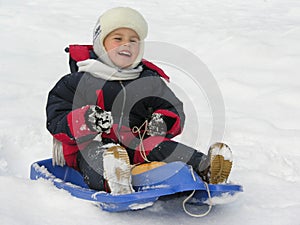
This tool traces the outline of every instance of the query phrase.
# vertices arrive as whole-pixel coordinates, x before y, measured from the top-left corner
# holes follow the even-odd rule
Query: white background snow
[[[140,224],[146,225],[163,224],[184,224],[277,225],[300,225],[300,219],[300,95],[300,2],[296,0],[253,0],[249,1],[237,0],[182,0],[172,1],[156,0],[132,1],[112,1],[6,0],[0,0],[0,51],[0,104],[0,220],[2,225],[28,224],[32,225],[61,224],[67,225],[82,224]],[[63,50],[69,43],[90,43],[92,30],[96,20],[102,12],[114,6],[128,6],[136,8],[144,15],[149,24],[149,41],[162,41],[182,47],[193,53],[205,63],[214,76],[223,95],[226,111],[226,127],[223,140],[230,145],[234,153],[234,166],[230,180],[244,185],[244,192],[234,203],[215,207],[207,217],[199,219],[189,217],[181,210],[180,201],[165,202],[159,201],[151,208],[141,211],[118,213],[109,213],[102,211],[91,204],[72,197],[67,193],[54,187],[46,181],[29,181],[29,172],[30,164],[38,160],[51,157],[51,138],[45,127],[45,105],[48,92],[60,77],[68,72],[68,57]],[[209,137],[208,133],[212,122],[203,115],[210,110],[206,104],[200,104],[204,98],[193,89],[184,93],[193,99],[199,98],[199,105],[204,106],[200,109],[199,146],[205,153]],[[182,142],[190,143],[194,139],[191,125],[188,121]],[[171,68],[171,81],[175,84],[181,85],[180,77]],[[187,114],[192,114],[187,105]],[[185,81],[186,86],[193,85]]]

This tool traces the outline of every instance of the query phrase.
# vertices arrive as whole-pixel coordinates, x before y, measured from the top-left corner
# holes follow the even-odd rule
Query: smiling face
[[[103,42],[103,44],[108,55],[111,60],[114,64],[120,68],[126,68],[132,65],[135,61],[139,53],[140,47],[139,41],[140,43],[139,37],[135,31],[131,29],[127,28],[120,28],[113,31],[107,35]]]

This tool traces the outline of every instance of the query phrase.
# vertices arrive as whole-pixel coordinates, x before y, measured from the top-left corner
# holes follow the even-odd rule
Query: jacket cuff
[[[70,112],[67,116],[68,125],[70,129],[71,133],[75,139],[79,139],[85,136],[91,135],[93,134],[97,134],[97,132],[93,131],[92,132],[86,123],[85,119],[85,115],[86,111],[90,108],[90,105],[88,105],[81,108],[76,109]]]

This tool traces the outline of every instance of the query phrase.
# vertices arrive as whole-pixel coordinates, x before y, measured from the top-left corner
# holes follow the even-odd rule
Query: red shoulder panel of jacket
[[[168,82],[170,82],[170,77],[167,75],[166,74],[163,70],[154,64],[144,59],[142,59],[142,63],[147,67],[150,69],[155,71],[163,78]]]
[[[71,58],[76,61],[76,62],[85,60],[90,58],[90,53],[89,53],[93,48],[93,46],[91,45],[69,45],[69,53]]]

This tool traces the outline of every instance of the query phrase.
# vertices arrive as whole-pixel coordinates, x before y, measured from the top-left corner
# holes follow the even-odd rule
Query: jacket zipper
[[[122,126],[124,114],[124,112],[126,101],[127,95],[125,87],[123,83],[121,82],[123,81],[119,81],[120,84],[122,88],[124,94],[123,95],[122,109],[121,110],[120,118],[118,126],[117,135],[119,142],[122,143],[122,141],[120,133]]]

